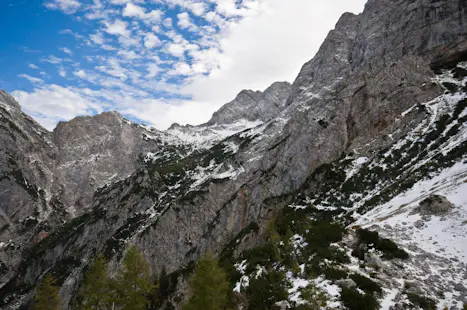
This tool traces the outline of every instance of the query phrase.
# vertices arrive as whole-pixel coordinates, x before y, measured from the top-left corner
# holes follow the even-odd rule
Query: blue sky
[[[109,110],[117,110],[130,119],[164,129],[174,122],[196,124],[207,121],[212,113],[243,89],[264,89],[275,81],[284,80],[293,81],[301,66],[311,58],[343,12],[348,11],[359,13],[363,7],[365,0],[333,0],[325,2],[313,0],[51,0],[2,0],[0,6],[0,53],[0,87],[13,94],[25,111],[51,131],[59,120],[68,120],[79,115],[90,115]]]

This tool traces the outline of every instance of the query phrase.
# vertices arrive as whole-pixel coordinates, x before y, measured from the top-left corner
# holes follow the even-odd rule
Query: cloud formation
[[[56,46],[60,54],[39,58],[40,62],[55,65],[55,72],[46,72],[54,79],[50,82],[46,76],[40,78],[25,74],[21,75],[33,84],[33,90],[13,92],[24,109],[50,130],[58,120],[67,120],[78,115],[99,113],[106,110],[116,109],[130,118],[139,120],[161,129],[167,128],[172,122],[197,124],[207,121],[213,112],[230,100],[243,89],[263,90],[274,82],[286,80],[292,82],[303,64],[312,58],[327,34],[345,11],[361,12],[365,0],[334,0],[325,2],[314,0],[176,0],[95,0],[91,3],[77,0],[49,0],[43,5],[50,10],[59,10],[66,14],[73,14],[74,22],[92,26],[92,31],[80,33],[67,29],[60,31],[64,35],[73,35],[77,46]],[[30,69],[39,69],[36,65],[31,64]]]

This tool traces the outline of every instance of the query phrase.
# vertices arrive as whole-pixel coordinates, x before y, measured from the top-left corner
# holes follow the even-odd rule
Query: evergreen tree
[[[77,305],[77,309],[84,310],[101,310],[110,309],[110,303],[112,298],[111,293],[110,282],[108,276],[108,265],[106,261],[103,257],[98,257],[95,261],[86,274],[82,285],[79,291],[78,296],[79,303]]]
[[[201,258],[196,267],[193,275],[189,280],[192,296],[188,303],[184,308],[184,310],[220,310],[225,308],[228,296],[228,284],[226,274],[220,267],[217,260],[215,258],[212,253],[208,253],[203,257]]]
[[[150,268],[149,264],[135,246],[132,246],[126,253],[123,263],[123,268],[115,282],[116,294],[117,292],[116,303],[118,305],[118,309],[125,310],[144,310],[148,303],[148,296],[156,287],[150,282]]]
[[[60,310],[62,309],[60,304],[59,289],[55,284],[55,279],[50,275],[46,275],[43,279],[37,290],[34,300],[34,305],[33,310]]]

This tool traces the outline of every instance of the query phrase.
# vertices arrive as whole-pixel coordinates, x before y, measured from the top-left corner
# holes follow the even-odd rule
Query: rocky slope
[[[38,280],[49,271],[59,279],[64,305],[68,306],[78,288],[83,268],[101,252],[117,267],[127,245],[136,244],[150,262],[155,276],[165,267],[176,284],[163,304],[177,307],[186,296],[184,280],[195,260],[208,249],[217,253],[228,270],[232,270],[231,279],[233,288],[250,298],[250,310],[281,303],[295,308],[304,301],[299,289],[315,281],[331,295],[329,307],[350,307],[348,295],[385,309],[415,307],[438,302],[458,307],[463,303],[466,267],[462,262],[465,236],[461,217],[450,214],[421,216],[416,205],[430,193],[440,193],[453,203],[456,214],[463,216],[465,203],[462,194],[465,154],[465,57],[467,50],[467,4],[461,0],[370,0],[361,15],[344,14],[312,60],[305,64],[293,84],[275,83],[264,92],[242,91],[234,101],[220,109],[208,123],[200,126],[175,126],[164,132],[133,124],[113,112],[60,124],[53,133],[48,133],[22,112],[11,97],[1,92],[0,119],[1,158],[0,199],[2,213],[1,252],[3,286],[0,291],[2,309],[15,309],[28,304]],[[275,272],[284,276],[268,290],[268,304],[255,305],[255,281]],[[267,223],[275,224],[283,245],[292,245],[277,258],[261,252],[269,247]],[[461,253],[457,254],[436,247],[436,228],[447,233],[442,236],[457,236]],[[385,239],[365,230],[370,227],[403,246],[403,250]],[[431,281],[440,285],[425,285],[427,264],[433,265]],[[371,275],[378,287],[358,277]],[[327,237],[312,227],[322,228],[336,238]],[[299,270],[284,263],[293,257]],[[277,288],[288,295],[270,293]],[[451,272],[440,268],[449,263]],[[262,253],[260,259],[251,253]],[[445,271],[446,277],[435,276]]]

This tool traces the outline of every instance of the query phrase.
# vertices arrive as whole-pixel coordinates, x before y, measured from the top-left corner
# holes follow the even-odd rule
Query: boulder
[[[419,213],[423,216],[431,215],[440,216],[448,214],[452,210],[454,209],[454,206],[446,197],[438,195],[430,195],[429,197],[420,202],[419,206],[414,210],[415,213]]]
[[[384,265],[383,262],[380,257],[373,253],[366,253],[365,256],[365,262],[367,265],[376,269],[382,269]]]
[[[358,287],[354,280],[350,279],[342,279],[337,281],[336,280],[336,284],[341,287],[343,288],[350,289]]]

